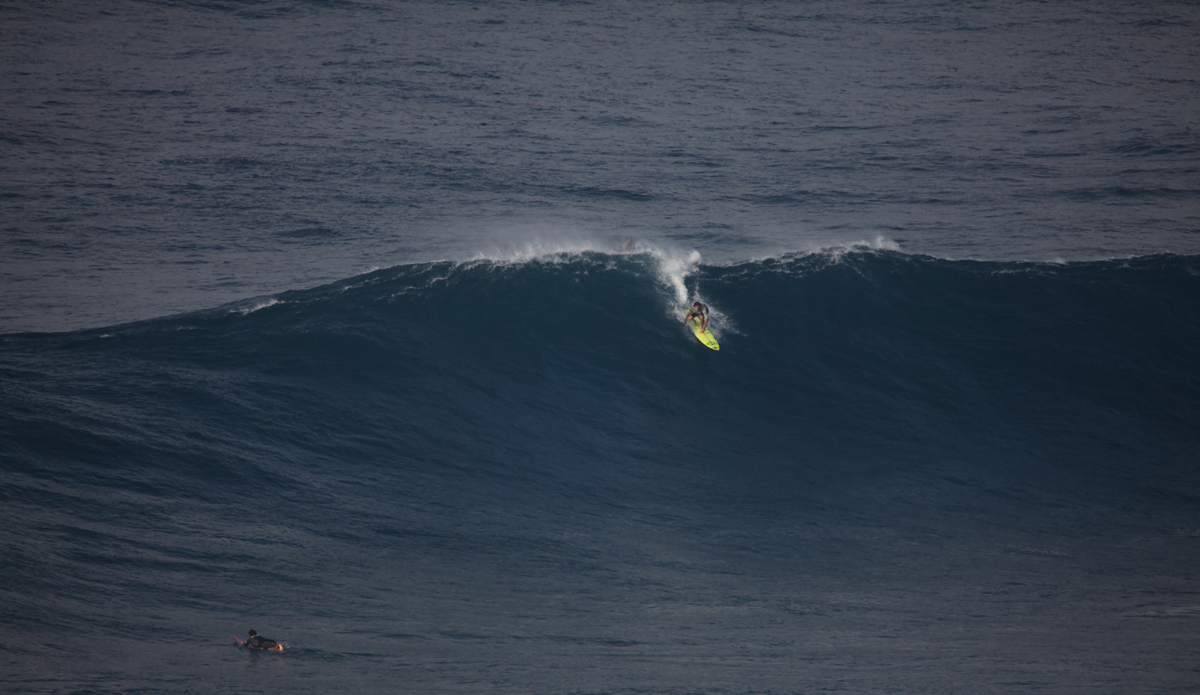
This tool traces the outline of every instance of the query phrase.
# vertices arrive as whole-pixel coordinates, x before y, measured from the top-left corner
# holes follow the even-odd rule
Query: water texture
[[[1170,2],[422,3],[105,1],[0,3],[0,691],[18,693],[519,693],[523,694],[1110,693],[1157,695],[1200,691],[1200,207],[1197,6]],[[721,352],[705,349],[681,320],[692,300],[707,303]],[[286,645],[284,654],[250,652],[233,644],[251,628]]]
[[[1053,3],[691,2],[569,3],[144,2],[101,0],[92,4],[7,2],[0,10],[0,280],[6,285],[0,331],[61,330],[150,318],[323,283],[402,263],[494,256],[531,243],[584,243],[616,249],[627,236],[701,252],[708,262],[734,262],[887,237],[911,252],[952,259],[1067,261],[1200,252],[1200,49],[1195,39],[1200,12],[1193,2],[1060,2]]]
[[[956,261],[860,248],[786,257],[678,274],[657,255],[565,254],[521,262],[430,263],[398,267],[265,301],[95,331],[7,337],[0,346],[3,383],[6,651],[17,667],[12,685],[31,692],[203,691],[236,687],[421,692],[818,692],[826,689],[1009,692],[1022,682],[1053,691],[1187,692],[1197,684],[1194,666],[1199,479],[1196,471],[1200,270],[1195,257],[1170,256],[1064,265]],[[681,323],[678,285],[711,305],[721,353],[702,347]],[[239,653],[231,642],[250,625],[269,626],[294,648],[280,657]]]

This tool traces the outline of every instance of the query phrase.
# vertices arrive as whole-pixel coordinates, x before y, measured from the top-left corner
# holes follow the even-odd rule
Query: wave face
[[[880,562],[919,578],[927,561],[982,542],[998,579],[1035,586],[1014,562],[1073,562],[1072,569],[1037,569],[1072,579],[1112,569],[1079,548],[1163,534],[1157,554],[1137,561],[1166,577],[1197,571],[1197,561],[1174,552],[1200,525],[1200,368],[1200,258],[1171,255],[1064,265],[951,261],[859,247],[716,267],[658,254],[572,253],[523,260],[405,265],[313,289],[186,315],[72,334],[28,334],[0,337],[0,410],[6,562],[1,586],[16,607],[5,618],[23,674],[45,672],[44,654],[15,647],[46,633],[112,640],[111,652],[90,652],[119,664],[145,632],[175,629],[189,645],[243,632],[246,615],[284,623],[278,597],[287,596],[292,634],[314,629],[308,660],[328,666],[305,690],[333,683],[336,662],[359,652],[329,635],[366,634],[405,650],[463,640],[506,654],[514,632],[542,634],[498,606],[556,597],[558,631],[572,601],[609,606],[583,632],[593,650],[688,649],[655,632],[685,574],[708,588],[686,592],[715,601],[732,555],[811,587],[855,585]],[[703,348],[680,323],[684,306],[696,296],[711,307],[720,353]],[[179,672],[141,665],[122,682],[175,690]],[[740,575],[739,593],[760,608],[779,600],[775,583]],[[489,619],[466,617],[448,597],[490,596]],[[410,662],[357,687],[383,689],[397,673],[420,682]],[[564,685],[541,672],[496,688]],[[97,685],[81,668],[61,671],[60,686]],[[671,671],[659,691],[697,685],[694,677]],[[925,561],[897,546],[923,547]],[[554,577],[573,589],[546,589]]]

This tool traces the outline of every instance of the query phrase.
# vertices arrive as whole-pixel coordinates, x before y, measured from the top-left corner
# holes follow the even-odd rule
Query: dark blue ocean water
[[[1161,3],[574,3],[142,2],[0,4],[0,690],[22,693],[1148,693],[1200,691],[1200,58],[1195,4]],[[703,348],[679,320],[694,298],[709,304],[720,352]],[[251,628],[288,645],[283,655],[245,651],[232,642]]]

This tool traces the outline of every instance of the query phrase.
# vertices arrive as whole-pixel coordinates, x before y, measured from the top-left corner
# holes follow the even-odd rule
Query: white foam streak
[[[667,291],[665,313],[676,319],[682,317],[692,301],[686,280],[689,276],[695,273],[702,260],[700,252],[694,249],[665,248],[645,241],[625,240],[615,244],[605,244],[578,238],[572,239],[559,237],[551,240],[538,239],[513,242],[504,248],[495,248],[489,252],[482,252],[460,263],[470,264],[482,262],[517,265],[530,262],[569,262],[586,253],[597,253],[611,255],[650,256],[654,261],[657,277]],[[697,293],[696,300],[701,300]]]
[[[616,250],[613,247],[579,239],[569,240],[558,239],[552,240],[537,239],[511,243],[506,248],[494,248],[490,253],[481,252],[470,258],[467,262],[487,261],[497,263],[519,264],[536,260],[547,261],[565,257],[574,257],[587,252],[612,253]]]
[[[268,307],[282,303],[274,297],[267,297],[265,298],[257,298],[235,303],[230,307],[230,313],[238,313],[246,315]]]
[[[496,248],[489,252],[481,252],[464,262],[468,263],[485,262],[505,264],[519,264],[533,261],[548,262],[573,259],[584,253],[650,255],[657,260],[659,278],[670,291],[675,304],[681,307],[688,306],[689,292],[684,280],[694,272],[702,260],[699,251],[664,248],[645,242],[632,240],[617,244],[605,244],[579,239],[558,239],[551,240],[538,239],[512,243],[505,248]]]
[[[673,254],[655,250],[650,252],[658,259],[660,279],[672,290],[676,305],[683,307],[688,306],[689,292],[685,283],[686,277],[696,271],[702,257],[698,251],[692,250],[682,254]]]
[[[868,250],[877,251],[901,251],[900,244],[883,236],[878,236],[871,240],[866,240],[817,249],[812,252],[828,254],[834,257],[839,257],[852,252]]]

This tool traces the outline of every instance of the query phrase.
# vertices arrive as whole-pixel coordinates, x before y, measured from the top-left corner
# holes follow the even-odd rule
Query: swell
[[[1067,265],[950,262],[886,251],[853,250],[791,256],[715,268],[659,255],[566,254],[517,262],[437,263],[393,268],[322,287],[176,317],[80,333],[0,337],[0,468],[5,567],[0,589],[24,606],[4,619],[15,635],[47,632],[134,636],[163,626],[157,617],[187,605],[239,614],[259,610],[249,586],[287,587],[318,602],[334,572],[330,556],[365,568],[397,553],[450,567],[485,565],[523,573],[553,562],[593,568],[601,555],[649,553],[688,538],[728,553],[750,548],[769,557],[801,531],[861,543],[859,525],[948,534],[968,522],[978,529],[1095,538],[1110,515],[1144,519],[1149,528],[1193,528],[1200,501],[1194,455],[1200,430],[1198,360],[1200,281],[1196,257],[1169,256]],[[695,296],[709,304],[722,351],[701,347],[680,322],[682,305]]]
[[[315,289],[184,316],[59,336],[5,337],[2,348],[8,469],[41,476],[57,465],[83,480],[133,486],[153,494],[215,496],[244,489],[248,477],[278,491],[333,470],[371,466],[553,485],[603,474],[616,461],[649,460],[705,475],[756,469],[816,480],[949,458],[1070,463],[1157,456],[1170,469],[1195,442],[1199,292],[1195,257],[1172,256],[1061,265],[945,261],[893,252],[858,250],[788,256],[722,267],[674,263],[658,255],[568,254],[518,262],[437,263],[393,268]],[[723,351],[710,355],[678,324],[683,305],[694,296],[709,303]],[[686,444],[703,448],[700,458],[679,453]]]

